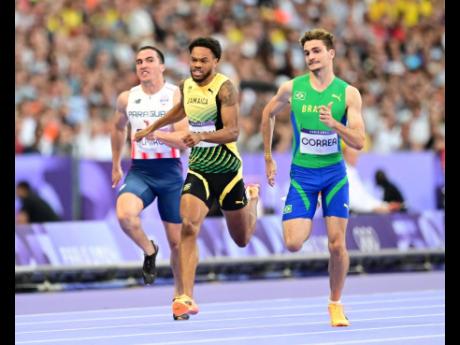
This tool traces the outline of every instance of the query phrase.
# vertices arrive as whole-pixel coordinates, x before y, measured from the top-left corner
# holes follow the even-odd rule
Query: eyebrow
[[[136,59],[136,62],[139,62],[145,60],[143,61],[151,59],[152,61],[154,58],[153,54],[152,56],[148,56],[143,59],[140,58]]]
[[[308,52],[316,49],[321,49],[321,46],[316,46],[312,47],[309,51],[308,49],[304,49],[304,52]]]
[[[205,56],[206,57],[196,57],[192,55],[191,58],[195,60],[208,60],[209,58]]]

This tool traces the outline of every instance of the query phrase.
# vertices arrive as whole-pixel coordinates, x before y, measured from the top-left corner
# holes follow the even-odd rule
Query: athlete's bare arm
[[[237,140],[239,134],[238,119],[239,114],[238,93],[235,87],[231,81],[229,80],[223,83],[219,91],[218,96],[221,103],[221,115],[223,126],[222,128],[214,132],[196,133],[190,133],[183,138],[184,142],[188,147],[192,147],[196,145],[201,141],[206,141],[212,143],[223,144],[233,142]]]
[[[177,148],[181,149],[185,149],[187,146],[183,143],[182,139],[188,132],[188,120],[185,116],[182,120],[173,124],[174,131],[172,132],[162,131],[161,128],[153,132],[155,139],[159,140],[168,146]],[[173,101],[174,105],[181,103],[181,93],[180,89],[177,89],[174,94]]]
[[[271,150],[275,120],[275,116],[281,112],[290,101],[290,97],[292,92],[293,81],[291,80],[282,84],[275,95],[263,109],[262,118],[262,132],[264,148],[264,154],[266,166],[266,175],[269,185],[272,186],[275,184],[276,168],[276,164],[272,157]]]
[[[126,107],[127,107],[129,91],[124,91],[119,95],[117,99],[115,112],[113,120],[113,124],[111,134],[112,162],[112,188],[115,188],[123,176],[123,172],[121,166],[121,156],[124,145],[126,139],[127,131],[127,126],[128,118],[126,112]]]
[[[360,92],[354,87],[350,85],[346,87],[347,122],[347,126],[332,118],[331,111],[332,102],[327,106],[321,106],[319,111],[320,115],[320,120],[340,135],[346,144],[355,149],[360,150],[363,148],[365,140],[365,127],[361,112],[362,102]]]
[[[182,101],[178,103],[161,118],[156,121],[151,125],[142,130],[136,132],[134,137],[137,142],[152,132],[160,128],[173,123],[178,122],[186,117],[185,111],[183,105],[183,98],[182,96]],[[182,81],[179,87],[183,96],[183,84],[183,83]]]

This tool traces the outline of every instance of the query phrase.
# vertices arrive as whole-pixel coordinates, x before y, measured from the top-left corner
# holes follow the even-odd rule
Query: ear
[[[164,64],[160,64],[160,71],[162,72],[166,71],[164,70],[166,69]]]
[[[336,57],[335,56],[335,49],[330,49],[329,51],[331,59],[332,58]]]

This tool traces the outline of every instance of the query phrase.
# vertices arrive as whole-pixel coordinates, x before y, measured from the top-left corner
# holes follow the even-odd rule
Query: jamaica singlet
[[[194,82],[192,78],[186,79],[183,87],[185,112],[188,118],[190,131],[195,133],[204,132],[213,132],[223,128],[221,113],[221,106],[220,101],[217,96],[222,84],[229,79],[218,72],[214,77],[211,82],[204,86],[201,86]],[[241,168],[242,162],[235,142],[223,144],[210,143],[202,140],[199,144],[192,148],[189,158],[189,169],[206,173],[219,173],[236,172]]]
[[[343,160],[340,143],[341,139],[337,133],[319,120],[319,107],[322,105],[326,106],[332,101],[332,115],[334,119],[345,125],[347,120],[346,115],[345,91],[348,84],[339,78],[335,77],[328,87],[324,90],[320,92],[313,89],[310,83],[310,76],[307,74],[294,78],[291,99],[291,121],[293,128],[293,157],[292,164],[302,167],[313,168],[318,168],[332,165]]]

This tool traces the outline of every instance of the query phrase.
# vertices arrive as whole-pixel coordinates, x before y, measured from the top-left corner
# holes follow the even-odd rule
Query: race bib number
[[[215,122],[213,121],[201,122],[194,122],[190,121],[189,123],[189,127],[190,131],[196,133],[215,132],[216,130]],[[214,143],[210,143],[205,141],[201,141],[194,147],[211,147],[218,146],[218,144]]]
[[[338,151],[338,134],[332,131],[312,130],[302,129],[300,137],[300,152],[304,154],[327,155],[339,152]]]

